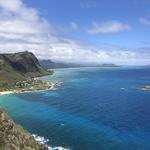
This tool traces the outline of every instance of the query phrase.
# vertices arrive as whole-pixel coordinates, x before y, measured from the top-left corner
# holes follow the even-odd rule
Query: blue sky
[[[40,15],[45,18],[50,22],[55,25],[62,26],[68,28],[69,24],[73,22],[78,26],[78,30],[73,31],[68,33],[60,33],[63,35],[73,38],[91,41],[97,43],[106,43],[124,46],[136,47],[140,46],[144,46],[149,43],[150,36],[150,25],[146,25],[140,22],[140,18],[150,19],[150,0],[43,0],[36,0],[38,1],[25,0],[25,3],[31,7],[36,7],[40,11]],[[130,31],[126,30],[121,31],[116,33],[109,33],[105,34],[101,33],[89,34],[85,31],[92,26],[92,22],[97,22],[97,23],[113,21],[118,21],[124,23],[122,24],[127,24],[132,27]]]
[[[39,59],[51,59],[55,61],[94,63],[110,63],[134,65],[150,64],[150,0],[4,0],[6,1],[0,0],[0,52],[16,52],[28,50],[34,53]]]

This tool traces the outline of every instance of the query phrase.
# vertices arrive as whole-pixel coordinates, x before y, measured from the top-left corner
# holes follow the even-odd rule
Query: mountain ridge
[[[33,53],[26,51],[25,52],[11,53],[4,54],[0,54],[0,83],[11,83],[29,78],[37,77],[50,74],[50,72],[49,72],[41,66],[38,60]]]
[[[47,59],[42,59],[44,60],[39,60],[39,62],[43,68],[47,69],[54,68],[52,69],[59,68],[68,68],[83,67],[119,67],[119,66],[115,64],[105,63],[100,64],[86,63],[85,64],[79,63],[74,63],[60,62],[55,62],[49,59],[45,60]]]

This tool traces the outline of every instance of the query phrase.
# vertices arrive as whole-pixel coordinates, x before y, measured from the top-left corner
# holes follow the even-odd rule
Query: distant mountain
[[[39,62],[43,68],[48,69],[61,68],[65,68],[76,67],[80,67],[83,65],[79,64],[71,63],[57,62],[54,62],[50,60],[39,60]]]
[[[49,74],[49,72],[41,66],[38,60],[34,55],[35,54],[25,51],[27,52],[22,52],[10,54],[0,54],[0,83],[4,83],[6,82],[8,83],[20,80],[23,80],[29,77],[35,77]]]
[[[40,63],[42,67],[44,67],[46,69],[62,68],[67,68],[82,67],[120,67],[114,64],[91,64],[93,63],[87,64],[73,63],[58,62],[54,62],[50,60],[39,60]]]

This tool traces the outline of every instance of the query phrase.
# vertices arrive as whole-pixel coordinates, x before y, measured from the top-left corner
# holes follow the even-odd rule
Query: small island
[[[150,85],[146,85],[141,88],[144,90],[150,90]]]

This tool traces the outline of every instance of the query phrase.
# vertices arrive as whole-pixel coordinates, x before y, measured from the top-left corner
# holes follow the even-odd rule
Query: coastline
[[[55,87],[60,85],[59,82],[55,81],[48,81],[43,83],[50,83],[50,87],[49,85],[48,88],[42,89],[35,89],[22,91],[18,90],[10,91],[4,91],[0,92],[0,97],[5,95],[16,94],[23,93],[34,92],[43,91],[50,90],[54,90],[57,88]],[[41,145],[44,145],[42,146],[48,149],[46,150],[69,150],[69,148],[65,148],[61,146],[57,146],[53,147],[52,146],[48,144],[49,140],[50,139],[46,139],[43,137],[39,136],[35,134],[30,135],[32,136],[35,141]]]
[[[58,84],[58,82],[55,82],[51,81],[51,85],[44,89],[34,89],[20,90],[14,90],[2,91],[0,92],[0,96],[8,95],[13,94],[25,93],[32,92],[42,91],[49,90],[54,90]]]
[[[48,145],[50,144],[46,144],[50,141],[47,139],[46,139],[43,137],[33,134],[32,135],[26,130],[22,128],[23,127],[19,125],[14,122],[1,107],[0,110],[0,123],[1,121],[0,128],[0,142],[4,141],[1,143],[0,148],[5,149],[5,148],[9,150],[12,149],[16,150],[21,148],[22,149],[29,149],[52,150],[68,150],[70,149],[66,148],[60,146],[54,147]],[[14,137],[15,134],[15,139]]]

